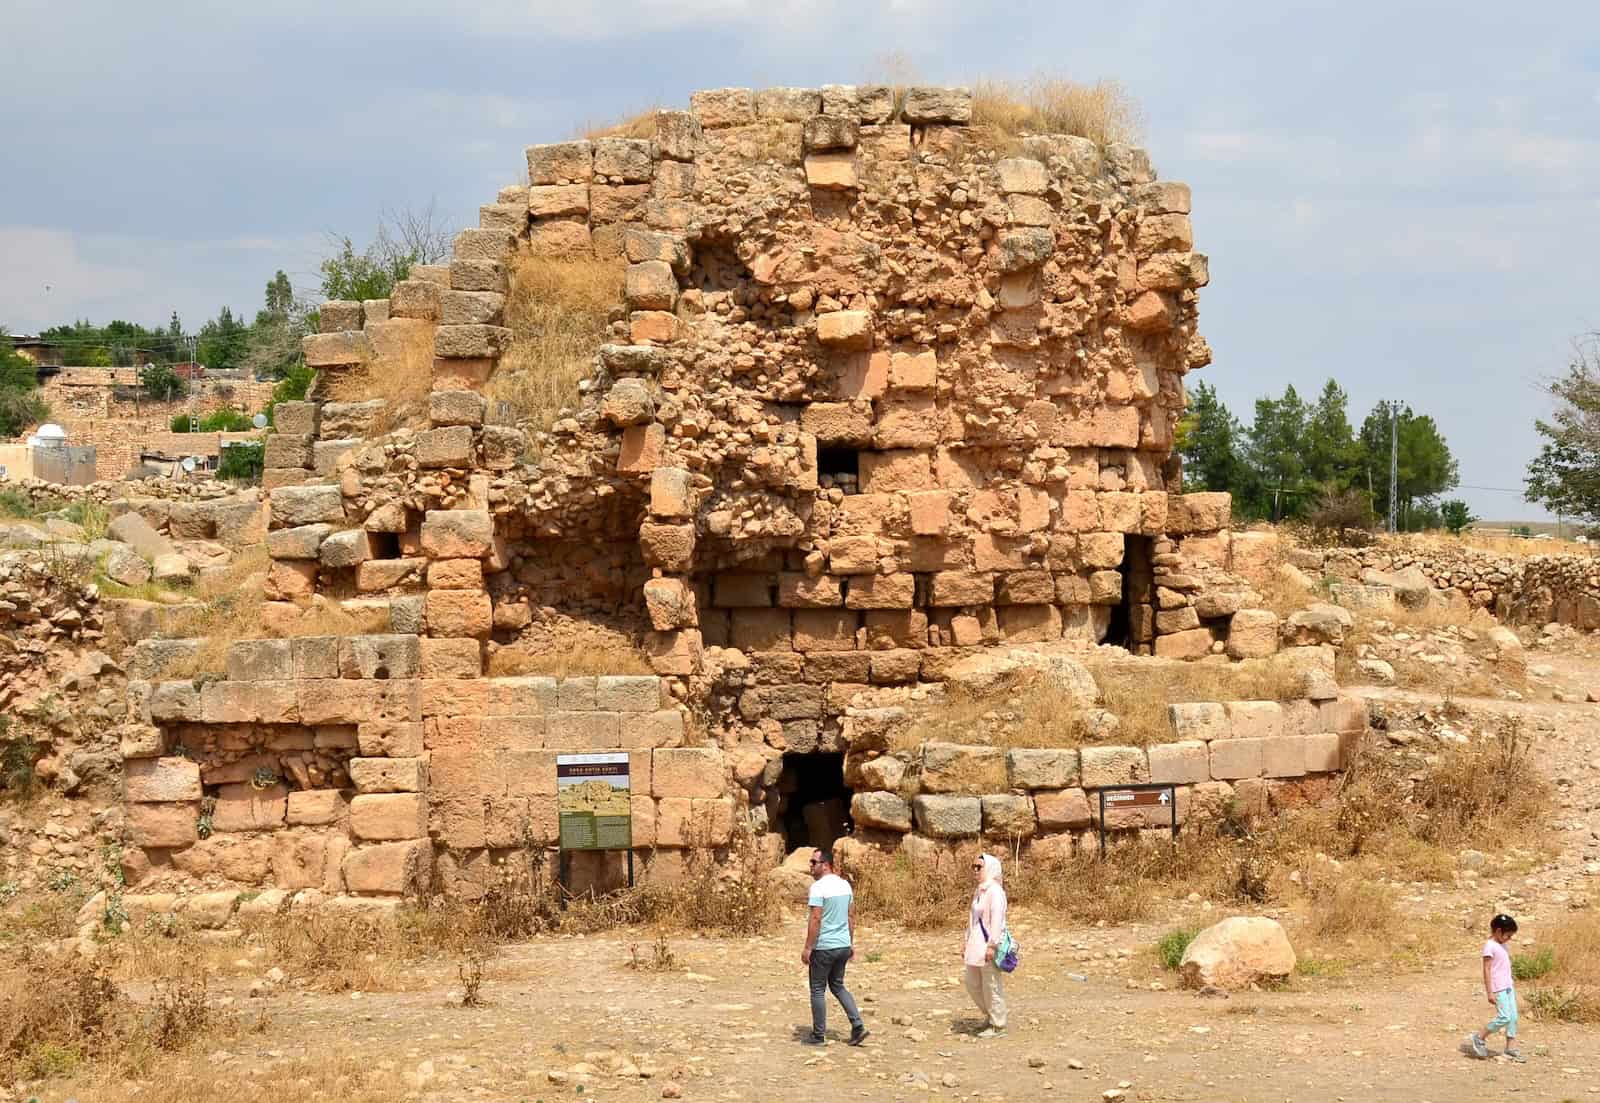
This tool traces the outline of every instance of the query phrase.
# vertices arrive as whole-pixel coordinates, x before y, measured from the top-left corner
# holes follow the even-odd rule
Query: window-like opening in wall
[[[818,478],[826,486],[835,486],[852,493],[858,488],[860,475],[860,454],[858,450],[848,447],[818,445]]]
[[[773,828],[782,832],[788,852],[800,847],[830,847],[837,839],[853,832],[850,810],[852,791],[844,782],[842,753],[788,753],[783,756],[782,771],[769,802],[769,822]]]
[[[376,559],[401,559],[400,534],[389,532],[368,532],[369,558]]]
[[[1130,535],[1125,538],[1125,552],[1119,571],[1121,578],[1121,599],[1111,610],[1109,625],[1104,642],[1111,645],[1121,646],[1136,654],[1149,654],[1153,648],[1154,634],[1153,537]]]

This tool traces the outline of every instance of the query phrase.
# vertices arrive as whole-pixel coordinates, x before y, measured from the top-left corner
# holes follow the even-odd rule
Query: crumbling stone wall
[[[299,640],[274,679],[152,686],[150,753],[167,754],[194,726],[287,725],[291,744],[326,725],[358,734],[351,783],[367,725],[422,725],[400,757],[429,763],[415,773],[428,810],[407,841],[358,840],[338,865],[349,891],[397,892],[431,842],[460,886],[512,839],[495,791],[531,731],[542,730],[540,750],[650,749],[656,837],[719,843],[737,824],[759,829],[762,794],[785,751],[852,751],[851,704],[871,689],[910,693],[977,649],[999,644],[1095,645],[1113,631],[1134,652],[1193,657],[1232,650],[1249,589],[1184,553],[1226,530],[1228,496],[1181,493],[1170,449],[1186,372],[1210,361],[1195,320],[1207,259],[1193,250],[1187,186],[1157,180],[1144,151],[1066,136],[1023,137],[1016,152],[992,150],[969,128],[971,97],[965,90],[853,88],[697,92],[688,111],[657,112],[654,139],[604,138],[528,148],[528,184],[503,189],[443,265],[418,268],[383,301],[325,304],[305,361],[324,375],[431,362],[427,428],[376,434],[384,402],[279,404],[266,455],[269,520],[265,624],[288,637],[318,594],[386,611],[392,635],[337,641],[338,682],[286,681]],[[513,336],[502,323],[513,266],[524,256],[626,260],[625,293],[581,393],[546,434],[492,417],[483,394]],[[659,703],[646,727],[587,718],[537,728],[548,707],[501,713],[485,659],[522,636],[546,609],[619,617],[637,628],[659,678]],[[697,754],[694,792],[662,784],[664,763]],[[722,749],[681,747],[684,714],[697,713]],[[383,876],[352,875],[350,863],[381,846]],[[1277,649],[1277,631],[1252,631],[1249,654]],[[383,675],[361,657],[385,654]],[[170,816],[189,818],[192,794]]]

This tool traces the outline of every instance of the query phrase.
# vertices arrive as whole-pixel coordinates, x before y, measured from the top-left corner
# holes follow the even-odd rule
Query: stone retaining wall
[[[855,790],[850,809],[861,838],[887,846],[905,845],[905,840],[945,842],[975,837],[1068,846],[1082,833],[1099,827],[1098,790],[1131,784],[1168,783],[1176,786],[1178,824],[1196,816],[1216,818],[1231,801],[1247,816],[1321,800],[1356,751],[1366,727],[1365,705],[1357,698],[1342,695],[1316,700],[1175,704],[1169,710],[1174,740],[1145,746],[1087,746],[1077,749],[1029,749],[928,742],[912,751],[876,754],[858,763],[851,775]],[[859,711],[850,721],[853,747],[885,742],[909,721],[903,709]],[[1163,807],[1139,807],[1107,812],[1107,830],[1167,827],[1171,813]]]
[[[245,641],[230,645],[226,679],[162,680],[166,669],[183,660],[190,641],[144,641],[135,648],[129,694],[141,726],[125,742],[128,838],[144,854],[140,880],[159,885],[169,869],[199,879],[360,894],[398,894],[434,885],[469,898],[487,886],[494,853],[557,842],[555,759],[558,753],[619,749],[630,751],[636,850],[723,847],[734,832],[734,809],[721,752],[713,747],[686,747],[684,718],[656,676],[478,678],[476,643],[468,665],[455,642],[391,634]]]

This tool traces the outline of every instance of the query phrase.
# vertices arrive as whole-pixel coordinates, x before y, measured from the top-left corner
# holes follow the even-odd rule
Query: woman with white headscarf
[[[1002,869],[1000,861],[992,855],[980,854],[974,859],[973,868],[977,884],[972,900],[964,947],[964,984],[979,1010],[985,1015],[986,1023],[977,1036],[986,1038],[1004,1036],[1007,1012],[1002,972],[996,965],[997,948],[1006,929],[1007,898],[1001,885]]]

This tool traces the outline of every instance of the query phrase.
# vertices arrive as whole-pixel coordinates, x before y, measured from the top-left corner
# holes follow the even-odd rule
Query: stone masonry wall
[[[129,839],[144,855],[134,868],[142,892],[186,880],[359,894],[396,894],[431,887],[471,897],[487,886],[494,856],[529,845],[552,846],[557,838],[555,760],[557,753],[623,749],[630,751],[635,847],[648,851],[723,847],[733,832],[735,805],[727,793],[721,752],[713,747],[685,747],[685,721],[656,676],[480,678],[449,640],[390,635],[246,641],[230,645],[224,680],[169,680],[162,676],[186,654],[185,641],[143,641],[134,649],[129,696],[140,726],[124,743]]]

